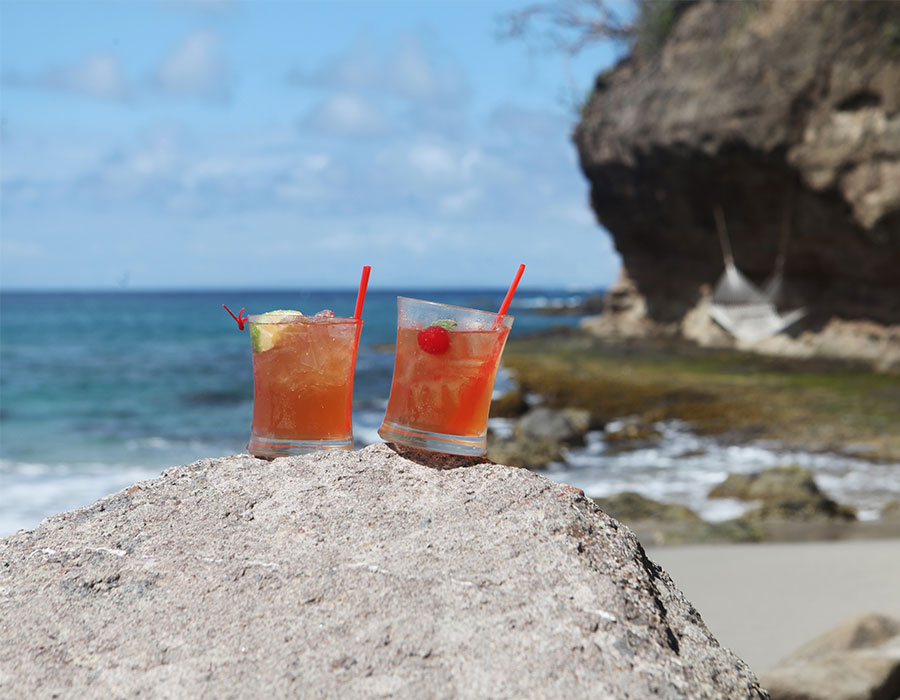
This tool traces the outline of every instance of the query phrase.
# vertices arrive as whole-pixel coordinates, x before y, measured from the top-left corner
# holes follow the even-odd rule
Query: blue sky
[[[282,287],[353,287],[363,264],[373,265],[372,286],[506,286],[520,261],[527,263],[526,285],[592,287],[611,284],[620,264],[608,235],[595,223],[571,138],[578,101],[588,92],[594,75],[615,60],[612,46],[598,46],[572,59],[496,38],[498,18],[523,4],[511,2],[314,3],[258,0],[105,1],[0,0],[0,284],[4,288],[117,288],[125,279],[132,288]]]

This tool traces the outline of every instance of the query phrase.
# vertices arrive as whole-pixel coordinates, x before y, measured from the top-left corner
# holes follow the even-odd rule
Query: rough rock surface
[[[604,319],[589,326],[599,333],[635,335],[657,332],[679,333],[707,344],[734,343],[700,310],[724,268],[712,210],[720,204],[726,218],[736,264],[757,283],[773,272],[784,228],[790,231],[786,252],[786,304],[807,307],[808,318],[758,349],[775,354],[863,357],[888,367],[900,364],[900,183],[900,2],[770,0],[766,2],[719,2],[705,0],[687,5],[658,51],[633,54],[599,77],[575,134],[583,171],[591,183],[591,204],[622,256],[625,273],[608,297]]]
[[[778,664],[763,676],[773,700],[894,700],[900,696],[900,622],[880,615],[865,615],[846,622],[805,645]]]
[[[384,444],[354,452],[333,452],[266,462],[247,456],[210,459],[179,467],[83,508],[46,519],[37,529],[0,539],[0,697],[285,697],[368,697],[765,698],[750,668],[717,642],[666,573],[652,563],[630,531],[605,515],[579,491],[519,469],[410,452],[400,455]]]

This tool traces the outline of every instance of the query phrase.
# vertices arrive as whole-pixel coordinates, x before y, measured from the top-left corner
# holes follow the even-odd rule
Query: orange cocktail
[[[258,457],[277,457],[327,448],[352,448],[352,396],[354,371],[362,320],[321,315],[307,317],[295,312],[271,312],[249,318],[253,355],[254,395],[253,423],[248,450]]]
[[[487,421],[496,373],[513,318],[509,316],[400,297],[398,301],[398,333],[393,381],[387,411],[379,433],[386,441],[455,454],[480,455],[485,453]]]

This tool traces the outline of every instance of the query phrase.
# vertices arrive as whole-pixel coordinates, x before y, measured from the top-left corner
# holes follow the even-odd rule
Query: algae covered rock
[[[745,501],[755,501],[776,502],[785,500],[802,501],[818,497],[821,493],[810,470],[798,466],[786,465],[748,474],[732,474],[723,482],[712,489],[709,493],[710,498],[733,498]]]
[[[517,418],[522,415],[529,409],[523,393],[520,389],[516,388],[504,394],[498,398],[492,400],[490,408],[490,416],[498,418]]]
[[[59,697],[624,698],[762,699],[768,697],[747,665],[718,643],[666,572],[652,562],[629,529],[603,514],[583,493],[525,470],[377,444],[355,453],[337,450],[267,462],[244,455],[183,465],[84,508],[48,518],[37,529],[0,539],[0,697]]]
[[[556,409],[540,406],[533,409],[521,417],[516,425],[515,432],[524,437],[537,440],[547,440],[556,442],[566,445],[574,445],[583,444],[585,435],[590,426],[590,413],[586,410],[568,408],[564,409]]]
[[[590,425],[590,415],[588,411],[576,409],[554,409],[546,407],[535,407],[517,420],[510,437],[491,437],[488,443],[488,455],[491,460],[508,465],[536,469],[543,469],[553,462],[563,461],[563,446],[583,444],[585,435]]]
[[[702,522],[701,518],[689,508],[682,505],[662,503],[633,492],[624,492],[612,496],[594,499],[598,506],[606,513],[612,517],[627,523],[640,520],[650,519],[665,522]]]
[[[602,511],[626,524],[635,531],[641,541],[651,546],[724,542],[756,542],[763,538],[763,532],[752,523],[739,519],[716,523],[706,522],[688,507],[678,504],[662,503],[633,492],[624,492],[612,496],[593,499]]]
[[[880,513],[881,520],[900,520],[900,501],[893,500],[885,504]]]
[[[822,493],[809,470],[793,465],[781,466],[750,474],[733,474],[709,492],[709,498],[732,498],[744,501],[761,501],[761,506],[744,514],[741,518],[749,522],[773,519],[806,520],[821,518],[831,518],[855,521],[857,515],[852,507],[839,504]]]
[[[662,435],[655,422],[646,420],[640,417],[631,417],[624,419],[612,421],[605,426],[604,433],[604,439],[608,453],[617,453],[629,451],[650,443],[659,441]],[[650,409],[646,413],[652,413],[654,409]]]
[[[511,466],[537,470],[546,468],[550,463],[562,461],[564,457],[560,443],[554,441],[534,439],[515,434],[507,438],[501,438],[493,436],[488,437],[487,457],[494,462]]]

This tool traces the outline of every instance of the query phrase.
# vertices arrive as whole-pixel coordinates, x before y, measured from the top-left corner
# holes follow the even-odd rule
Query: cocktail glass
[[[514,320],[511,316],[402,297],[398,297],[398,332],[393,380],[387,410],[379,435],[386,441],[429,450],[471,456],[483,455],[486,450],[486,428],[494,382],[507,337]]]
[[[351,449],[353,445],[352,430],[352,406],[353,380],[362,320],[358,318],[326,317],[308,317],[297,314],[269,314],[248,317],[253,350],[254,402],[252,427],[248,450],[255,456],[270,458],[304,453],[320,449]]]

